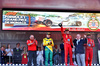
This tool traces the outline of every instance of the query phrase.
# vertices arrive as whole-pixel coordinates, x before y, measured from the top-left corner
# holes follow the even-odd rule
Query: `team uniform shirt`
[[[34,42],[34,40],[27,40],[27,42],[28,47],[28,51],[36,51],[37,49],[37,48],[36,42],[37,44],[37,40],[35,40],[36,43],[34,43],[32,42]],[[32,45],[28,45],[28,44],[32,43]]]
[[[86,48],[88,49],[92,49],[95,45],[94,40],[87,38],[87,43]]]
[[[44,38],[43,41],[43,46],[46,46],[47,47],[53,52],[52,46],[54,46],[53,39],[51,38]],[[49,42],[52,42],[52,44],[48,45]]]
[[[64,42],[64,44],[71,44],[73,46],[72,38],[71,35],[67,34],[64,33],[63,28],[64,27],[61,27],[61,31]]]

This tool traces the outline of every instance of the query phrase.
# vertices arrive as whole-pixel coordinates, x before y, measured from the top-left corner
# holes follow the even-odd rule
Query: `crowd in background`
[[[20,43],[17,43],[15,48],[12,49],[10,44],[7,44],[7,47],[3,46],[2,45],[0,52],[1,52],[0,56],[1,54],[1,59],[0,57],[1,61],[0,63],[3,64],[27,64],[28,62],[28,54],[27,47],[24,46],[24,47],[21,46],[20,48]],[[63,41],[60,45],[60,48],[58,48],[58,45],[55,45],[53,51],[53,58],[52,61],[53,59],[53,64],[56,65],[60,64],[64,64],[64,44]],[[45,64],[45,50],[44,50],[40,47],[37,46],[37,54],[36,52],[37,56],[37,64],[40,65],[40,64],[43,65]]]
[[[45,47],[47,47],[42,44],[41,43],[41,47],[37,47],[39,46],[34,44],[32,43],[36,42],[35,38],[34,41],[31,43],[29,43],[29,45],[31,44],[36,46],[36,51],[35,51],[36,53],[32,55],[28,50],[31,48],[28,48],[24,46],[25,47],[20,46],[20,43],[16,43],[16,47],[12,49],[10,44],[7,44],[6,48],[5,46],[1,46],[0,55],[1,55],[0,62],[2,64],[28,64],[30,66],[28,63],[30,62],[30,63],[34,62],[34,59],[32,61],[32,58],[34,58],[36,59],[36,65],[43,65],[41,66],[45,65],[46,56],[45,53],[45,49],[46,51]],[[84,65],[82,66],[85,66],[85,56],[84,45],[84,41],[86,41],[86,38],[85,39],[81,39],[80,40],[81,36],[80,34],[77,34],[77,39],[74,39],[73,42],[75,47],[72,48],[73,58],[72,57],[74,65],[75,65],[79,64],[78,65],[81,66],[81,64],[79,65],[80,61],[79,62],[80,58],[82,62]],[[61,64],[63,65],[65,62],[65,58],[64,47],[64,43],[63,39],[61,39],[62,43],[59,45],[60,44],[55,44],[53,48],[53,57],[52,59],[53,65],[58,65],[58,64],[62,65]],[[68,62],[69,64],[69,57],[68,57],[67,61],[68,60],[67,64]],[[30,38],[34,37],[35,36],[31,35]],[[31,62],[29,61],[29,57],[31,58]],[[50,60],[48,60],[49,65],[50,64]],[[34,47],[30,46],[32,47],[33,50],[34,48]],[[89,36],[87,35],[89,37],[90,37],[90,33]],[[32,56],[32,57],[30,56],[31,54]],[[79,41],[77,40],[80,39]],[[49,56],[48,59],[50,58]],[[84,36],[86,37],[86,35]],[[29,46],[27,46],[29,47],[31,47]]]
[[[27,64],[28,60],[27,58],[28,54],[27,49],[26,47],[20,47],[20,43],[17,43],[15,48],[12,49],[10,44],[7,45],[7,48],[4,46],[1,47],[0,53],[1,57],[0,55],[1,59],[0,57],[0,63],[3,64],[13,64],[11,63],[18,64]]]
[[[48,37],[50,37],[50,33],[47,33],[46,37],[47,35],[47,38],[46,38],[42,39],[45,40],[41,45],[41,47],[38,47],[38,43],[36,39],[34,39],[34,35],[30,35],[30,40],[27,40],[27,47],[23,46],[25,47],[20,46],[20,43],[17,43],[15,48],[12,49],[10,44],[7,45],[7,47],[3,46],[1,47],[0,54],[1,52],[0,56],[1,54],[0,58],[1,56],[0,61],[1,59],[0,63],[3,64],[7,64],[5,63],[10,64],[28,64],[28,66],[32,66],[31,65],[33,61],[34,66],[40,65],[44,66],[42,65],[46,65],[46,63],[49,63],[49,65],[52,61],[54,66],[55,65],[62,64],[62,66],[65,62],[65,58],[66,60],[65,56],[64,41],[65,40],[61,39],[62,40],[62,44],[61,42],[60,47],[58,44],[52,45],[53,44],[53,40],[51,43],[51,40],[53,39],[49,38]],[[81,66],[82,63],[82,66],[85,66],[85,61],[86,63],[88,59],[87,58],[87,52],[86,55],[86,60],[85,57],[85,52],[84,47],[85,45],[89,47],[89,49],[94,47],[95,45],[94,41],[91,39],[89,38],[91,37],[90,33],[88,34],[87,35],[87,39],[85,34],[84,36],[84,39],[80,37],[82,36],[79,34],[76,35],[76,39],[73,40],[73,43],[74,45],[71,51],[73,55],[72,60],[75,66],[76,65]],[[45,42],[46,43],[45,41],[49,41],[49,44],[48,42],[46,47],[43,43]],[[51,49],[53,52],[51,53],[51,57],[50,55]],[[69,63],[69,58],[67,58],[68,61],[67,64]],[[92,60],[93,54],[90,59],[91,60]],[[47,53],[47,52],[49,52],[48,56]],[[47,51],[48,49],[49,47],[49,51]],[[86,43],[88,44],[85,43],[88,42],[90,43]],[[91,64],[93,62],[89,63]],[[92,42],[92,45],[89,44],[91,44]],[[76,62],[77,59],[77,64]],[[87,40],[88,38],[88,41]],[[70,54],[69,55],[70,57]],[[91,41],[91,43],[90,42]]]
[[[23,46],[25,47],[20,46],[20,43],[17,43],[15,48],[12,49],[10,44],[7,45],[7,47],[3,46],[1,47],[0,54],[1,55],[0,58],[1,56],[0,61],[1,59],[0,63],[3,64],[28,64],[28,66],[31,66],[32,62],[33,62],[34,66],[40,65],[44,66],[42,65],[45,65],[46,58],[47,54],[46,56],[46,49],[47,51],[46,47],[48,46],[44,46],[42,43],[40,48],[39,46],[38,48],[38,44],[37,46],[38,42],[37,43],[36,39],[34,39],[34,35],[30,35],[30,40],[27,40],[27,47]],[[73,40],[74,46],[72,49],[73,59],[72,57],[74,65],[75,65],[79,64],[77,65],[81,66],[81,63],[82,63],[83,66],[85,66],[85,53],[84,46],[88,44],[89,43],[85,44],[84,44],[87,40],[88,39],[90,39],[91,35],[89,34],[87,34],[87,38],[86,37],[86,35],[84,35],[85,38],[83,39],[80,34],[77,34],[76,37],[78,38]],[[64,46],[64,42],[62,38],[61,41],[62,39],[62,44],[61,42],[60,46],[57,44],[54,45],[53,49],[53,53],[52,57],[53,56],[52,60],[50,60],[50,52],[48,55],[47,61],[50,65],[50,61],[52,61],[54,66],[55,65],[62,64],[62,66],[65,62],[65,57]],[[93,41],[92,45],[92,49],[95,45],[95,44],[93,40],[91,39],[91,43]],[[69,62],[69,58],[66,59],[68,60],[67,65]],[[90,48],[91,48],[90,44],[89,47]],[[90,58],[91,60],[93,59],[91,58]],[[36,63],[34,63],[35,60]],[[87,62],[87,57],[86,60]],[[46,39],[48,39],[47,37]],[[32,40],[33,38],[34,40]],[[76,61],[77,59],[77,63]],[[48,37],[48,34],[47,35]],[[51,49],[50,50],[51,52]],[[93,58],[93,55],[92,56]],[[81,59],[81,62],[80,61]],[[30,62],[30,65],[29,64]]]

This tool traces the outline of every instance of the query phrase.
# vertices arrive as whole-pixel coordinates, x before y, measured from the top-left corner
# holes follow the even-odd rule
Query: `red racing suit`
[[[71,35],[67,34],[64,33],[63,28],[64,27],[61,27],[61,31],[64,43],[64,47],[65,57],[65,63],[67,66],[67,61],[68,53],[69,51],[70,61],[70,65],[73,65],[72,56],[72,47],[70,46],[73,46],[72,39]]]
[[[93,54],[93,48],[95,45],[94,40],[93,40],[89,38],[87,38],[87,44],[85,44],[85,48],[86,46],[85,50],[86,54],[85,52],[85,58],[86,66],[88,66],[89,63],[89,66],[91,66],[92,62]]]

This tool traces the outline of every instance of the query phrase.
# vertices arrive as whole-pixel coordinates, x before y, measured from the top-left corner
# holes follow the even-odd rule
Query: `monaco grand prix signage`
[[[60,23],[62,23],[64,28],[65,30],[65,28],[69,28],[70,31],[100,31],[100,13],[96,13],[84,12],[75,12],[77,11],[69,12],[69,11],[67,12],[63,11],[65,12],[51,11],[45,11],[33,10],[31,11],[27,10],[29,11],[23,10],[7,10],[3,9],[2,12],[2,30],[19,30],[32,31],[30,30],[35,31],[59,31],[61,30],[59,26],[57,25]]]

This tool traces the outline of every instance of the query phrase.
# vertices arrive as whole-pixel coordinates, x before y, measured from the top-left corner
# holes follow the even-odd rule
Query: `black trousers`
[[[14,64],[21,64],[21,60],[14,60]]]
[[[33,60],[33,62],[34,66],[37,66],[37,64],[36,60],[37,56],[36,51],[27,51],[29,52],[28,55],[29,58],[28,65],[29,66],[33,65],[31,64],[32,62],[32,58]]]
[[[14,58],[14,64],[21,64],[22,59],[21,55],[15,55]]]
[[[6,56],[6,60],[9,64],[9,62],[12,63],[12,56]]]
[[[5,58],[3,57],[1,57],[1,64],[5,64]]]

